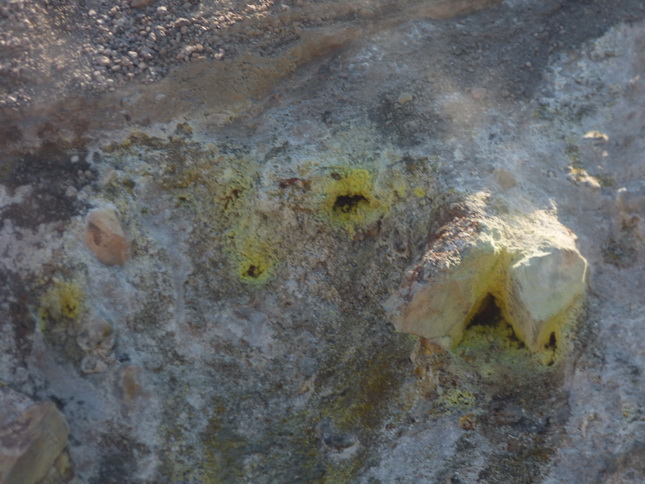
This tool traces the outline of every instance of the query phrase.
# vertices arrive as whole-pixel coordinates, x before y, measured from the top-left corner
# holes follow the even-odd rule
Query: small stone
[[[108,66],[111,62],[110,58],[104,55],[103,56],[99,56],[97,60],[97,64],[101,66]]]
[[[130,365],[126,365],[121,370],[117,382],[117,391],[121,399],[126,410],[132,410],[138,400],[146,395],[141,381],[141,375],[144,371],[141,367]]]
[[[0,386],[0,482],[7,483],[31,483],[40,482],[48,473],[66,446],[69,433],[69,428],[63,416],[52,401],[36,403],[28,397],[10,389],[5,386]]]
[[[86,323],[79,332],[76,338],[77,344],[83,351],[88,352],[101,350],[100,354],[107,356],[112,352],[115,342],[114,332],[112,327],[106,320],[95,318]]]
[[[487,95],[487,91],[485,88],[477,87],[478,88],[473,88],[471,91],[471,96],[476,100],[480,100],[484,99]]]
[[[88,219],[85,237],[85,241],[88,247],[94,254],[101,263],[108,265],[123,265],[129,258],[130,243],[126,238],[119,221],[114,211],[110,209],[98,209],[91,212]]]
[[[80,367],[82,372],[86,374],[92,374],[105,372],[108,368],[108,364],[97,356],[93,354],[88,354],[83,357],[81,361]]]
[[[194,46],[186,46],[180,50],[176,57],[179,60],[187,59],[192,53],[196,51],[196,47]]]
[[[173,26],[176,28],[180,28],[182,27],[191,25],[191,21],[186,18],[181,18],[182,17],[179,18],[173,22]]]
[[[634,233],[635,236],[643,242],[645,242],[645,185],[635,188],[629,188],[623,187],[617,190],[616,198],[617,212],[619,218],[619,222],[618,226],[624,230],[626,228]]]
[[[412,101],[413,100],[413,96],[411,93],[407,92],[402,92],[396,101],[400,104],[404,104]]]

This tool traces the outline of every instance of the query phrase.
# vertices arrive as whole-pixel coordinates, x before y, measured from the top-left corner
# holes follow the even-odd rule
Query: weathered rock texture
[[[60,50],[76,55],[76,36],[101,35],[83,47],[85,60],[46,81],[57,65],[44,63],[51,37],[41,35],[44,7],[33,6],[34,21],[0,31],[17,41],[0,45],[0,65],[25,64],[2,79],[17,102],[2,109],[0,182],[0,382],[36,401],[55,401],[69,426],[68,447],[54,465],[57,480],[93,483],[324,482],[585,482],[643,482],[645,311],[641,287],[645,287],[642,190],[645,144],[645,6],[641,0],[458,2],[410,1],[400,10],[391,2],[283,2],[182,2],[160,0],[138,10],[123,1],[50,7]],[[10,2],[0,8],[1,26],[10,25],[31,2]],[[394,293],[394,317],[382,307]],[[33,47],[14,51],[33,32]],[[396,332],[392,320],[418,335]],[[296,36],[294,18],[307,19]],[[83,95],[96,82],[96,98]],[[75,92],[59,100],[48,93]],[[585,291],[586,310],[576,311]]]

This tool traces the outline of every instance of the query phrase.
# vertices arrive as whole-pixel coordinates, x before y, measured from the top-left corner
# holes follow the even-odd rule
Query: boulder
[[[398,331],[414,334],[449,348],[459,343],[468,324],[491,296],[517,336],[533,351],[538,351],[560,339],[561,326],[572,317],[584,293],[587,263],[575,247],[575,235],[559,223],[553,214],[545,211],[536,211],[527,216],[519,215],[487,215],[483,209],[485,197],[481,194],[464,203],[451,207],[444,221],[430,238],[425,251],[420,260],[408,269],[399,291],[388,300],[386,306]]]

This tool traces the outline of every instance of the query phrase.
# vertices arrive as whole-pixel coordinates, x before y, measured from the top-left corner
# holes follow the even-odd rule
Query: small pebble
[[[178,18],[173,24],[174,27],[179,28],[190,25],[192,23],[186,18]]]
[[[91,212],[88,217],[85,237],[85,241],[88,247],[94,254],[101,263],[108,265],[123,265],[129,258],[130,243],[126,238],[120,223],[114,211],[110,209],[98,209]]]
[[[396,101],[400,104],[404,104],[412,101],[413,97],[411,93],[407,92],[402,92]]]
[[[487,95],[487,91],[485,88],[477,87],[478,88],[473,88],[471,91],[471,96],[476,100],[480,100],[484,99]]]

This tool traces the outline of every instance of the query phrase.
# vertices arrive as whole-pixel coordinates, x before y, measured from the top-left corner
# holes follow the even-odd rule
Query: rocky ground
[[[10,1],[0,6],[0,214],[0,426],[0,479],[9,482],[461,482],[636,483],[645,480],[644,352],[645,128],[645,7],[640,0],[379,1],[187,2],[136,0],[82,3]]]
[[[111,91],[129,82],[146,83],[155,82],[166,76],[171,68],[189,62],[198,62],[237,58],[249,53],[264,56],[270,56],[297,42],[306,30],[314,30],[326,25],[341,26],[356,30],[366,30],[375,19],[396,18],[399,10],[417,6],[423,2],[411,0],[400,2],[395,7],[385,1],[349,1],[306,2],[302,0],[278,2],[272,0],[249,2],[236,0],[228,2],[159,2],[152,0],[123,0],[116,2],[90,1],[80,5],[64,5],[59,2],[10,1],[0,11],[2,31],[0,43],[1,52],[2,94],[0,108],[18,107],[40,102],[53,95],[64,96],[79,91],[88,94]],[[467,9],[495,2],[479,0],[456,6],[443,2],[448,10]]]

